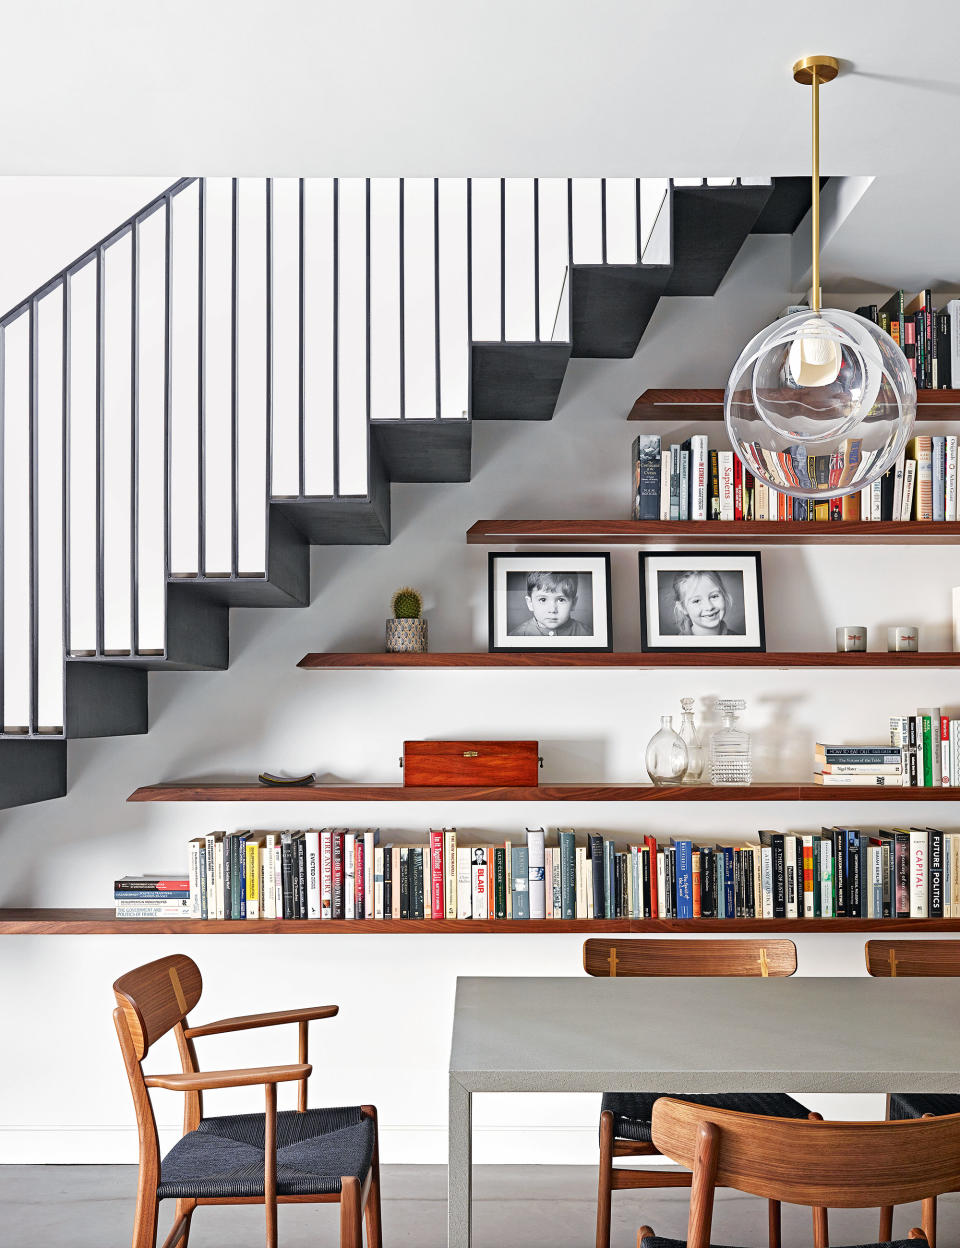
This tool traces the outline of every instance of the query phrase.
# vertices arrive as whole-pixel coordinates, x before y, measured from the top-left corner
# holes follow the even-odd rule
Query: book
[[[734,471],[733,464],[734,456],[732,451],[719,451],[718,456],[719,486],[719,520],[724,521],[734,521]]]
[[[659,519],[670,521],[671,476],[671,456],[669,450],[661,452],[661,468],[659,492]]]
[[[911,828],[909,832],[910,864],[910,918],[928,918],[928,833],[924,830]]]
[[[694,521],[707,520],[709,512],[709,485],[708,476],[709,468],[708,461],[709,457],[708,440],[705,435],[694,435],[688,440],[690,456],[690,519]]]
[[[507,886],[506,853],[505,847],[493,847],[493,881],[491,895],[493,906],[493,917],[497,919],[507,919]]]
[[[829,787],[883,786],[890,787],[905,787],[907,778],[902,774],[888,775],[871,773],[854,775],[848,775],[825,774],[821,772],[815,772],[813,776],[814,783]]]
[[[633,483],[634,487],[633,516],[634,520],[656,520],[660,518],[661,441],[659,434],[640,434],[635,439],[633,445]]]
[[[528,890],[529,918],[540,919],[545,918],[544,829],[526,829],[528,876]]]
[[[530,919],[528,850],[526,846],[512,846],[512,916],[515,920]],[[487,917],[483,916],[475,914],[474,917]],[[474,872],[477,868],[475,864]]]
[[[932,440],[929,435],[917,435],[909,443],[908,452],[916,464],[916,496],[914,512],[915,519],[919,521],[929,521],[933,519],[933,481]]]
[[[468,919],[472,917],[472,853],[470,849],[458,846],[456,852],[456,875],[457,905],[456,918],[461,919]]]
[[[431,918],[440,919],[445,918],[446,900],[444,881],[444,834],[442,829],[430,829],[429,834],[429,852],[431,903]]]
[[[559,852],[557,856],[557,870],[554,877],[559,879],[559,915],[556,914],[556,889],[554,894],[555,916],[573,920],[577,917],[577,851],[575,843],[575,836],[572,830],[560,830],[559,835]]]
[[[306,856],[306,882],[307,918],[322,918],[322,889],[321,885],[322,873],[321,833],[317,830],[311,830],[304,833],[304,840]]]
[[[942,830],[928,828],[928,865],[927,869],[928,889],[928,903],[927,916],[932,919],[944,918],[944,834]]]
[[[457,834],[455,828],[443,829],[443,850],[445,902],[444,911],[445,919],[456,919],[458,915],[458,874],[457,851]]]

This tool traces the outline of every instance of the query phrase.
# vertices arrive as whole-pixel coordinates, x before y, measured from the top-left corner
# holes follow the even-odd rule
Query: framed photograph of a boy
[[[642,651],[765,651],[765,640],[760,553],[755,551],[720,552],[687,551],[639,554]]]
[[[521,553],[489,553],[488,568],[489,628],[489,652],[612,650],[612,630],[610,558],[609,553]]]

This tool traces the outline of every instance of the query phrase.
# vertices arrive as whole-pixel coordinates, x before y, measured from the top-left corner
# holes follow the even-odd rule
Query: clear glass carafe
[[[672,716],[661,716],[661,728],[651,739],[646,750],[645,762],[647,771],[654,785],[667,785],[677,783],[682,780],[688,761],[686,744],[672,726]]]
[[[697,784],[701,781],[704,764],[704,753],[694,720],[693,710],[694,699],[687,697],[680,699],[682,709],[681,722],[678,734],[685,744],[687,752],[687,766],[683,778],[684,784]]]
[[[712,736],[710,744],[710,778],[713,785],[749,785],[752,781],[751,741],[748,733],[736,727],[737,716],[736,712],[744,709],[746,704],[743,699],[717,699],[716,706],[723,717],[723,726]]]

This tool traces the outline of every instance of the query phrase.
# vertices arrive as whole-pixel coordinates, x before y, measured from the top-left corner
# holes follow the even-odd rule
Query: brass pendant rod
[[[811,306],[815,312],[821,310],[820,267],[820,188],[819,165],[819,71],[814,65],[812,72],[812,185],[811,211],[812,233],[812,287]]]

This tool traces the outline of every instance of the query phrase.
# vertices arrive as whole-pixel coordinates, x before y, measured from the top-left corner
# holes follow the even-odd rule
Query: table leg
[[[472,1095],[451,1075],[449,1085],[448,1154],[448,1248],[470,1248],[472,1208]]]

